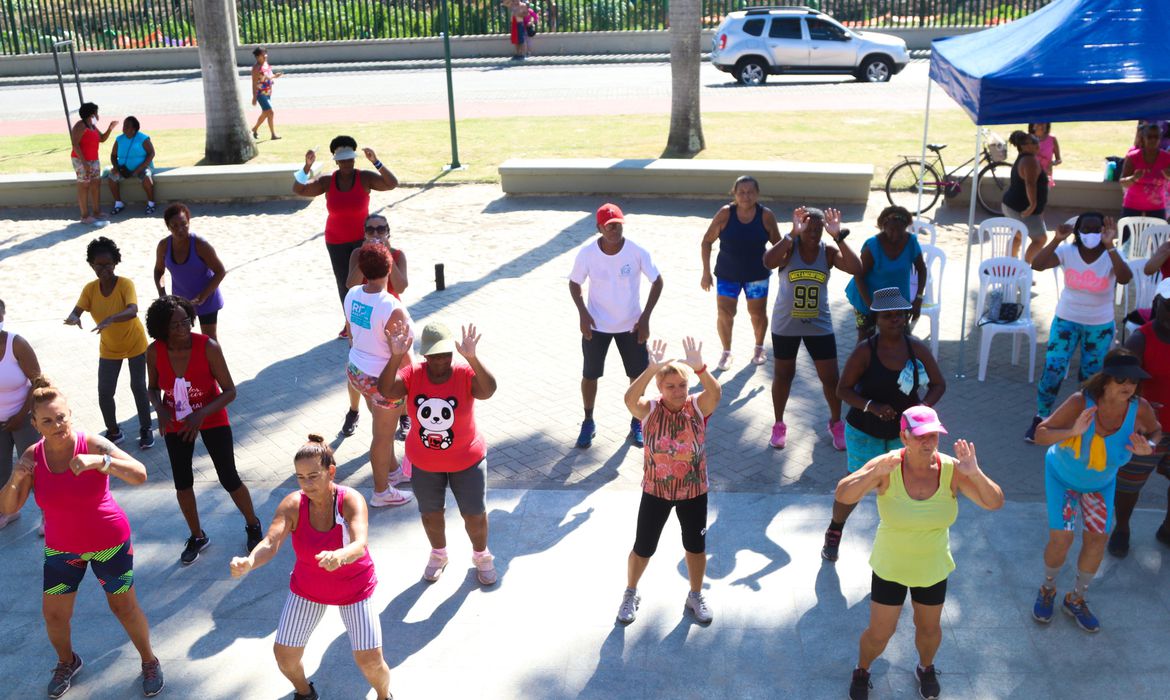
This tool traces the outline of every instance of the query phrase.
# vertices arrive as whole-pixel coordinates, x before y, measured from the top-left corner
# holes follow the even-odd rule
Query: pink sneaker
[[[495,584],[498,578],[494,565],[494,556],[489,552],[485,552],[481,555],[473,553],[473,562],[476,568],[476,573],[477,579],[482,586],[489,586]]]
[[[841,420],[834,422],[829,421],[828,428],[832,438],[832,443],[834,448],[839,451],[843,451],[846,449],[845,430],[845,423]]]
[[[772,448],[780,449],[784,448],[786,444],[786,437],[787,429],[785,423],[781,421],[774,423],[769,444]]]
[[[753,354],[752,363],[755,365],[762,365],[766,363],[768,358],[767,352],[763,346],[755,346]]]

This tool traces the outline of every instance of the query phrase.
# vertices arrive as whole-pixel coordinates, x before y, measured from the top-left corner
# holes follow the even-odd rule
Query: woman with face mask
[[[1063,224],[1058,227],[1052,240],[1036,256],[1031,265],[1033,270],[1042,271],[1061,266],[1063,274],[1064,287],[1056,306],[1047,344],[1044,369],[1038,387],[1037,413],[1025,435],[1025,442],[1034,443],[1036,427],[1052,413],[1056,398],[1074,352],[1080,348],[1079,377],[1082,383],[1101,369],[1103,359],[1111,346],[1115,331],[1114,306],[1115,283],[1127,284],[1133,276],[1123,255],[1115,246],[1117,234],[1115,220],[1096,212],[1086,212],[1077,217],[1074,225]],[[1065,243],[1071,234],[1073,242]]]

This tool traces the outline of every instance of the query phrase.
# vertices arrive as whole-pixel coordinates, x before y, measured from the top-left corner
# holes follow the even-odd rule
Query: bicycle
[[[947,171],[941,152],[947,144],[928,144],[926,148],[934,155],[927,160],[924,171],[922,159],[914,156],[902,156],[902,161],[891,168],[886,178],[885,193],[890,204],[901,206],[912,212],[926,213],[937,204],[940,194],[949,200],[961,193],[963,183],[969,179],[974,166],[960,178],[956,174],[973,164],[974,156],[954,169]],[[978,172],[980,185],[976,199],[983,210],[994,215],[1001,215],[1000,203],[1010,180],[1011,164],[1006,162],[1007,147],[999,137],[985,129],[983,133],[983,146],[979,162],[985,164]],[[919,211],[919,197],[921,193],[921,207]],[[940,170],[946,175],[940,177]]]

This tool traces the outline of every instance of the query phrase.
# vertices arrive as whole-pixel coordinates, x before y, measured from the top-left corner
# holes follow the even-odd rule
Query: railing
[[[0,53],[7,55],[47,52],[54,40],[73,39],[79,51],[195,45],[193,0],[0,0]],[[240,42],[247,44],[439,36],[440,28],[440,0],[236,0]],[[984,26],[1013,20],[1046,5],[1050,0],[805,0],[802,4],[828,13],[849,26],[881,27]],[[668,0],[527,0],[539,14],[538,29],[541,33],[626,30],[651,30],[668,28]],[[509,12],[496,0],[448,0],[452,36],[507,33]],[[728,12],[754,6],[784,4],[765,0],[701,0],[704,27],[715,27]]]

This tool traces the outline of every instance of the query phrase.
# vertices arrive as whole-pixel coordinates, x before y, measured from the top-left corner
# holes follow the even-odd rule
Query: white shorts
[[[290,591],[282,612],[276,636],[275,642],[283,646],[302,648],[306,646],[311,635],[329,607],[337,607],[348,635],[353,651],[374,649],[382,647],[382,638],[380,621],[371,606],[369,599],[345,606],[331,606],[306,599]]]

